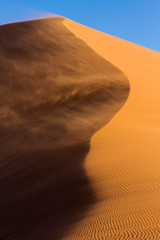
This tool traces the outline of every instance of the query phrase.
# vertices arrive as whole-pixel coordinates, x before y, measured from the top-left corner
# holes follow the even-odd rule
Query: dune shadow
[[[58,149],[37,150],[37,151],[24,152],[16,156],[10,156],[5,162],[6,167],[1,167],[0,173],[1,175],[1,183],[0,187],[1,191],[1,236],[5,239],[60,239],[68,228],[70,224],[77,221],[83,216],[83,212],[95,201],[95,196],[93,191],[91,188],[83,167],[85,157],[89,149],[89,143],[82,143],[75,146],[65,147]]]
[[[116,114],[126,101],[129,93],[129,84],[127,79],[121,71],[97,54],[84,42],[73,35],[63,24],[63,18],[57,17],[54,18],[30,21],[0,26],[0,32],[4,32],[0,39],[0,165],[0,191],[1,195],[0,204],[1,219],[0,234],[4,240],[23,240],[60,239],[65,236],[75,222],[83,218],[96,199],[96,195],[91,186],[84,166],[84,162],[90,146],[90,140],[94,133],[106,124]]]

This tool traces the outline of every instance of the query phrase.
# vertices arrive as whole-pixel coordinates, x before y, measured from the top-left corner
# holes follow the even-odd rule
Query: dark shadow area
[[[96,200],[96,195],[91,187],[84,166],[84,161],[89,149],[90,140],[93,134],[110,120],[124,104],[128,96],[129,90],[128,80],[121,71],[98,55],[86,44],[71,33],[63,24],[63,18],[57,17],[55,18],[31,21],[5,25],[0,27],[0,156],[0,211],[1,215],[0,230],[0,238],[6,240],[57,240],[64,236],[71,230],[72,224],[84,217],[88,210]]]
[[[1,191],[1,233],[2,239],[59,239],[65,232],[70,224],[78,220],[83,216],[83,212],[96,200],[93,192],[89,185],[89,183],[83,167],[84,159],[89,149],[89,145],[86,143],[60,149],[29,151],[29,153],[24,152],[16,156],[11,156],[7,159],[5,159],[5,166],[1,168],[0,174],[1,178],[0,193]]]

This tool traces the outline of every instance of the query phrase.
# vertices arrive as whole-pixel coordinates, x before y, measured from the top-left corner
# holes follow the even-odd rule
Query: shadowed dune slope
[[[74,226],[74,230],[65,239],[88,240],[109,239],[160,239],[160,147],[159,149],[160,138],[160,53],[148,49],[103,33],[99,32],[66,19],[64,23],[76,36],[83,40],[100,55],[108,60],[124,72],[129,80],[130,84],[130,92],[129,97],[125,105],[117,115],[113,118],[111,122],[95,134],[91,141],[91,149],[85,163],[86,170],[93,187],[96,191],[98,200],[93,206],[87,216]]]
[[[77,37],[63,25],[64,18],[57,17],[55,18],[16,23],[0,26],[0,196],[0,211],[1,215],[0,238],[5,240],[42,240],[59,239],[67,235],[67,231],[72,228],[72,224],[86,216],[88,211],[97,198],[87,176],[84,166],[84,161],[89,149],[90,137],[108,122],[124,104],[128,96],[129,90],[129,83],[124,74],[115,66],[101,57],[84,42]]]

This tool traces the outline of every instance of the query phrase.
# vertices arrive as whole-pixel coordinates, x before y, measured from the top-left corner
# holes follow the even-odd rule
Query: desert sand
[[[91,141],[91,148],[85,163],[86,170],[93,187],[96,191],[99,200],[92,208],[85,218],[74,227],[74,231],[67,239],[160,239],[160,147],[159,149],[160,138],[160,53],[151,50],[86,27],[66,19],[64,23],[76,36],[83,40],[101,56],[109,61],[120,69],[128,78],[130,85],[130,92],[129,97],[124,106],[108,124],[94,135]]]
[[[0,208],[1,214],[0,237],[5,240],[48,240],[69,239],[73,240],[126,239],[159,239],[160,205],[160,152],[159,148],[160,132],[160,109],[159,105],[160,95],[160,57],[159,53],[83,26],[63,17],[52,18],[9,24],[0,26],[0,107],[0,187],[1,197]]]

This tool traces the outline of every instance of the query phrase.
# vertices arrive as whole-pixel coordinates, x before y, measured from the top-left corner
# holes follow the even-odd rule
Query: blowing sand
[[[93,134],[111,120],[124,104],[129,94],[129,81],[122,71],[100,56],[83,41],[78,38],[67,28],[63,24],[64,18],[59,17],[44,19],[5,25],[0,27],[1,36],[0,41],[0,151],[0,192],[1,196],[0,207],[1,218],[0,231],[1,239],[12,240],[58,240],[66,236],[75,223],[86,217],[93,204],[98,201],[95,190],[92,186],[84,168],[84,161],[90,147],[90,140]],[[78,231],[73,238],[77,238]]]
[[[127,101],[125,105],[111,121],[111,122],[95,134],[91,141],[91,147],[90,152],[87,157],[85,167],[90,180],[99,200],[94,205],[84,219],[74,226],[73,230],[65,239],[160,239],[160,147],[159,149],[160,138],[160,53],[145,48],[91,29],[66,19],[64,23],[76,36],[83,40],[100,55],[119,68],[127,77],[129,81],[131,90]]]

